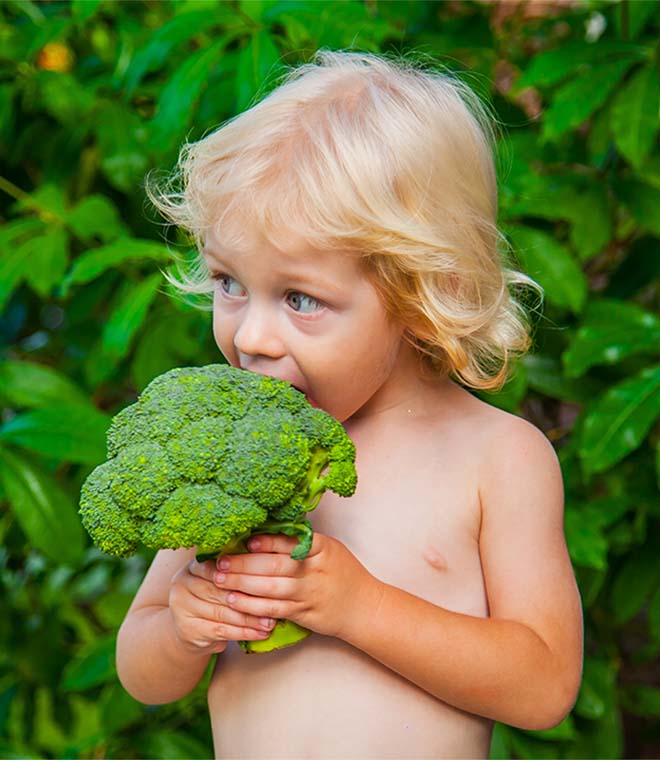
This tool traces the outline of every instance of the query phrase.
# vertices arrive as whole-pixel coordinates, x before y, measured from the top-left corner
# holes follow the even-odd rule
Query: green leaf
[[[40,296],[44,297],[48,296],[55,285],[61,282],[68,264],[69,252],[69,240],[67,232],[62,226],[51,225],[44,234],[35,236],[24,242],[19,248],[20,254],[28,264],[24,274],[25,279]]]
[[[10,404],[26,407],[39,407],[63,404],[77,404],[88,405],[89,401],[84,392],[62,373],[55,369],[47,366],[25,361],[7,360],[0,363],[0,398],[4,399]]]
[[[148,131],[138,114],[119,101],[99,99],[91,119],[91,128],[95,131],[101,154],[101,167],[108,181],[115,187],[127,195],[134,195],[142,185],[144,173],[149,163],[148,155],[150,150],[148,142]]]
[[[104,327],[101,344],[104,355],[115,361],[124,357],[129,351],[133,337],[141,325],[156,294],[161,281],[161,275],[157,272],[136,285],[129,281],[122,290]]]
[[[0,476],[14,515],[31,544],[57,563],[77,566],[82,560],[84,541],[82,526],[78,516],[76,503],[54,477],[42,470],[28,458],[3,447],[0,451]]]
[[[660,237],[660,215],[657,210],[660,206],[660,188],[634,180],[618,180],[614,189],[620,199],[628,208],[633,216],[642,227]]]
[[[130,696],[120,684],[116,683],[107,685],[104,689],[99,701],[101,720],[103,727],[108,734],[113,735],[133,723],[144,720],[145,714],[145,706]]]
[[[653,146],[658,131],[660,104],[660,84],[655,64],[648,64],[637,71],[615,97],[612,108],[611,128],[618,149],[635,167],[639,167]]]
[[[577,313],[581,311],[587,295],[587,284],[585,275],[565,247],[560,244],[550,235],[534,228],[508,224],[505,229],[511,238],[515,252],[521,261],[526,272],[544,288],[546,299],[560,306],[568,308]]]
[[[150,123],[152,131],[150,145],[162,151],[169,150],[173,141],[183,135],[195,116],[196,105],[202,91],[205,87],[213,69],[217,64],[228,39],[222,36],[211,45],[203,47],[186,57],[169,80],[161,92],[155,117]]]
[[[0,310],[3,310],[6,303],[23,279],[29,267],[29,262],[21,253],[20,249],[12,249],[0,256]]]
[[[62,294],[65,298],[69,293],[72,285],[86,283],[94,279],[109,269],[125,263],[146,260],[167,261],[169,257],[168,249],[162,244],[154,241],[128,237],[120,239],[98,248],[88,251],[77,259],[62,285]]]
[[[525,733],[537,739],[548,741],[571,741],[576,737],[577,733],[575,725],[572,717],[570,714],[556,726],[550,729],[534,731],[525,731]]]
[[[529,354],[520,360],[526,369],[528,386],[534,390],[550,397],[564,401],[578,403],[585,403],[590,401],[601,391],[602,385],[598,380],[587,378],[580,380],[575,380],[564,377],[561,365],[557,359],[539,354]]]
[[[129,232],[128,228],[121,221],[116,207],[111,200],[101,195],[91,195],[84,198],[71,210],[67,212],[66,221],[80,239],[88,241],[95,236],[106,242],[121,236],[127,236]]]
[[[554,141],[566,132],[579,126],[605,102],[611,92],[632,65],[632,61],[628,59],[599,64],[585,71],[583,76],[577,76],[554,93],[553,102],[544,114],[541,138],[543,143]]]
[[[509,760],[512,756],[510,734],[515,730],[503,723],[496,722],[493,727],[489,756],[489,760]]]
[[[616,700],[616,669],[612,663],[587,657],[584,663],[584,669],[582,682],[575,708],[576,714],[590,720],[596,720],[615,710]]]
[[[223,3],[214,5],[212,13],[208,8],[201,10],[186,10],[169,19],[161,26],[151,32],[147,44],[135,52],[126,71],[124,96],[127,100],[132,96],[136,86],[146,74],[159,68],[167,62],[174,48],[198,35],[207,29],[220,25],[238,28],[243,27],[243,22],[230,5]]]
[[[265,29],[261,29],[252,35],[249,42],[240,52],[236,99],[236,111],[243,111],[253,104],[254,99],[258,100],[266,94],[274,83],[276,77],[280,71],[280,54],[273,42],[270,33]]]
[[[0,427],[0,441],[28,448],[55,460],[93,464],[104,461],[106,454],[105,436],[110,423],[110,418],[89,404],[59,404],[52,407],[46,407],[20,414],[11,419]]]
[[[194,737],[184,733],[172,731],[164,732],[149,731],[142,734],[139,741],[140,756],[156,758],[160,760],[181,760],[181,758],[195,758],[204,759],[212,757],[212,748],[208,747]]]
[[[534,179],[521,190],[518,198],[508,205],[507,212],[509,216],[527,216],[553,220],[564,219],[569,221],[571,242],[581,261],[587,261],[602,250],[612,237],[612,210],[605,187],[595,182],[586,183],[584,178],[568,174],[562,175],[551,174]]]
[[[642,548],[629,557],[617,575],[612,586],[611,597],[612,609],[616,622],[622,624],[626,622],[639,612],[647,598],[651,595],[660,581],[660,556],[655,548],[649,545]]]
[[[86,647],[82,653],[64,669],[61,688],[65,690],[82,691],[98,685],[115,681],[117,679],[115,665],[116,634],[113,633],[96,641],[90,646]]]
[[[589,64],[594,64],[608,58],[619,57],[631,62],[648,57],[648,48],[627,42],[602,40],[592,45],[586,45],[582,39],[565,41],[558,48],[540,53],[528,62],[523,73],[516,82],[513,89],[514,94],[529,86],[546,86],[555,84],[570,76],[577,77],[586,70]]]
[[[607,563],[608,542],[602,531],[601,527],[590,519],[589,515],[569,504],[565,511],[565,531],[568,548],[572,561],[577,564],[602,570],[606,569]]]
[[[615,364],[636,353],[648,352],[657,353],[660,349],[660,320],[654,315],[635,304],[608,299],[589,302],[585,310],[583,322],[561,358],[567,375],[572,378],[579,377],[591,367],[598,364]]]
[[[482,391],[475,391],[477,396],[491,405],[504,410],[514,413],[518,408],[527,391],[527,371],[525,365],[521,362],[517,361],[512,365],[509,377],[504,386],[498,392]]]
[[[81,21],[86,21],[93,17],[101,4],[103,0],[71,0],[71,11],[72,15]]]
[[[608,390],[605,395],[591,406],[585,417],[578,449],[585,472],[591,474],[604,471],[636,449],[640,445],[660,414],[660,364],[643,370],[635,376],[619,383]]]

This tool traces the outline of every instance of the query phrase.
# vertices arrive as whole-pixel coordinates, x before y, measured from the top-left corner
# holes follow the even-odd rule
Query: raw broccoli
[[[218,364],[199,367],[173,369],[154,379],[135,402],[114,416],[107,437],[107,460],[90,473],[81,490],[80,515],[95,544],[108,554],[124,557],[134,554],[141,544],[154,549],[196,547],[200,562],[223,553],[247,552],[246,539],[255,534],[280,533],[297,537],[298,543],[290,556],[302,561],[311,549],[313,530],[305,515],[316,507],[326,488],[348,498],[356,488],[355,446],[339,422],[322,410],[313,408],[302,393],[284,381]],[[289,621],[279,621],[267,641],[240,642],[244,651],[267,651],[294,643],[310,633]]]

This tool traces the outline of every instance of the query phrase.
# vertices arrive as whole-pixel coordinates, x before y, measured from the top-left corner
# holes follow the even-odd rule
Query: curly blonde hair
[[[405,325],[405,336],[433,373],[450,374],[469,388],[498,391],[509,377],[512,359],[528,351],[532,343],[528,312],[515,297],[515,288],[529,287],[543,297],[542,287],[510,264],[508,242],[497,226],[497,182],[494,159],[498,123],[475,92],[451,72],[397,56],[321,49],[310,62],[288,69],[279,85],[263,99],[196,142],[183,144],[176,169],[161,185],[149,175],[144,179],[147,196],[164,217],[190,233],[200,253],[208,231],[236,252],[247,245],[243,229],[258,230],[273,246],[282,248],[292,232],[314,248],[343,250],[359,255],[390,316]],[[182,293],[211,294],[214,286],[202,255],[197,255],[192,268],[164,276]]]

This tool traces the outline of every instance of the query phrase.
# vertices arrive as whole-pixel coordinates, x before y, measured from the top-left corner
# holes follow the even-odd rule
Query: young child
[[[313,62],[294,69],[264,100],[181,152],[182,191],[147,189],[160,211],[193,234],[201,252],[197,269],[175,283],[186,292],[213,292],[213,332],[220,351],[233,366],[287,380],[342,423],[357,446],[358,489],[349,500],[328,493],[311,517],[315,532],[312,552],[302,563],[288,556],[296,540],[282,535],[253,538],[249,553],[198,564],[194,549],[158,552],[119,631],[116,663],[122,684],[137,700],[151,704],[177,701],[196,687],[214,653],[218,654],[208,696],[216,755],[220,758],[486,758],[494,720],[533,730],[556,726],[573,707],[581,679],[582,645],[581,605],[563,534],[563,487],[558,459],[547,437],[529,422],[481,401],[467,389],[495,389],[504,384],[512,357],[530,347],[529,324],[513,288],[538,285],[508,265],[496,223],[497,198],[492,121],[472,89],[453,76],[403,61],[370,54],[320,51]],[[267,654],[246,656],[233,641],[266,637],[276,618],[288,618],[316,632],[297,646]]]

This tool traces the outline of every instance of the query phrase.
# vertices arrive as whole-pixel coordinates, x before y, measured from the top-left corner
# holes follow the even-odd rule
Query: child
[[[553,727],[569,713],[580,686],[582,654],[581,605],[563,535],[563,487],[557,456],[547,438],[532,424],[483,402],[466,390],[500,388],[514,355],[525,352],[530,342],[524,310],[507,286],[538,285],[506,264],[496,223],[497,203],[491,122],[473,91],[450,75],[372,54],[321,51],[262,101],[182,152],[183,192],[147,192],[163,213],[193,234],[202,253],[196,270],[177,285],[186,292],[213,292],[214,337],[231,365],[287,380],[343,423],[357,447],[358,489],[349,500],[328,493],[311,517],[316,532],[310,557],[300,563],[288,556],[296,540],[281,535],[253,538],[249,553],[197,564],[194,550],[159,551],[119,631],[117,669],[124,687],[139,701],[154,704],[180,699],[197,685],[213,653],[219,653],[207,698],[218,758],[487,758],[493,720],[532,730]],[[299,645],[270,654],[244,655],[232,641],[266,637],[276,618],[288,618],[316,632]]]

